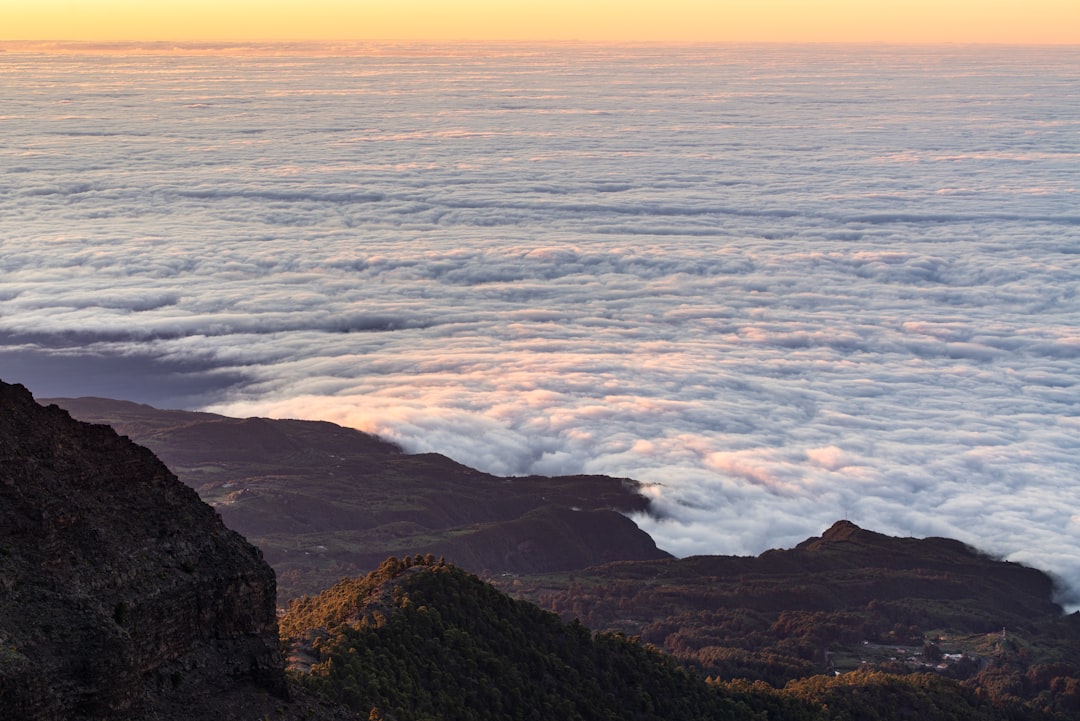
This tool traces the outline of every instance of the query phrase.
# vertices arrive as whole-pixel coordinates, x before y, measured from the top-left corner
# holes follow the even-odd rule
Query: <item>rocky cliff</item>
[[[223,525],[220,518],[148,451],[107,427],[77,422],[57,406],[41,407],[24,387],[0,383],[0,717],[27,721],[61,719],[242,719],[277,715],[288,694],[277,639],[274,574],[258,550]]]

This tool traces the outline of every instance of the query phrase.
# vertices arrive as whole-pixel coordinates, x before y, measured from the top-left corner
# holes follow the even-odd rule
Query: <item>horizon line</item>
[[[56,39],[0,39],[0,52],[64,52],[87,51],[104,54],[144,50],[148,52],[177,51],[211,53],[230,50],[243,50],[322,49],[332,48],[336,50],[401,46],[440,48],[465,47],[551,47],[558,46],[597,47],[682,47],[746,47],[757,46],[780,47],[945,48],[1042,48],[1051,49],[1080,48],[1080,43],[1062,42],[953,41],[837,40],[662,40],[510,39],[434,39],[412,38],[327,39],[166,39],[116,40]]]

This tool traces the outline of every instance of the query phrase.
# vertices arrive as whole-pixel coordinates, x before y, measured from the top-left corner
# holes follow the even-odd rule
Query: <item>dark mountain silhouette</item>
[[[587,604],[587,617],[599,627],[619,626],[628,633],[650,632],[641,610],[670,615],[701,610],[752,608],[758,613],[860,611],[889,608],[896,620],[918,617],[924,627],[979,633],[999,632],[1003,626],[1019,631],[1048,619],[1061,619],[1062,609],[1053,600],[1054,584],[1044,573],[1020,564],[998,561],[955,540],[940,538],[897,538],[862,529],[848,521],[839,521],[817,538],[808,539],[791,549],[767,551],[757,557],[703,556],[656,561],[612,563],[577,572],[575,580],[577,588],[591,587],[597,591]],[[565,590],[545,596],[548,605],[573,601],[583,609],[586,595],[559,581],[566,575],[535,575],[531,582],[546,590],[561,585]]]
[[[638,636],[714,679],[747,678],[779,687],[822,674],[848,673],[870,668],[897,674],[930,672],[955,679],[1025,718],[1043,713],[1080,718],[1080,614],[1065,615],[1053,599],[1054,585],[1044,573],[1022,565],[996,560],[954,540],[942,538],[894,538],[840,520],[821,535],[790,549],[768,551],[756,557],[700,556],[677,560],[614,563],[575,572],[493,580],[496,584],[567,618],[579,618],[592,628]]]
[[[273,718],[294,718],[277,638],[274,574],[255,547],[224,526],[216,514],[147,450],[118,435],[110,428],[73,421],[63,409],[39,406],[24,387],[0,382],[0,718],[22,721],[73,719],[178,720]]]
[[[45,400],[59,404],[81,420],[107,424],[155,452],[178,476],[218,510],[226,524],[259,546],[278,574],[281,603],[302,593],[316,593],[342,577],[370,571],[388,557],[432,553],[445,556],[467,568],[494,573],[532,573],[575,569],[617,560],[643,560],[671,558],[622,513],[648,509],[635,481],[599,476],[503,478],[475,471],[438,454],[405,454],[396,446],[371,435],[325,422],[253,418],[237,419],[206,413],[160,410],[141,404],[97,398]]]

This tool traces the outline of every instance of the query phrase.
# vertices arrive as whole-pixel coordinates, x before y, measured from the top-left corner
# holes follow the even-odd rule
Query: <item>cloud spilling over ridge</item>
[[[94,394],[248,414],[326,419],[380,433],[412,450],[441,452],[472,466],[503,474],[607,473],[646,481],[657,515],[636,520],[674,553],[755,553],[817,534],[840,516],[887,533],[950,536],[1057,573],[1080,588],[1080,449],[1077,407],[1080,400],[1080,217],[1077,213],[1079,108],[1060,90],[1077,58],[1075,49],[947,52],[866,50],[852,58],[760,47],[750,54],[730,50],[530,52],[515,56],[401,54],[345,58],[3,58],[5,146],[0,146],[0,378],[27,383],[38,396]]]

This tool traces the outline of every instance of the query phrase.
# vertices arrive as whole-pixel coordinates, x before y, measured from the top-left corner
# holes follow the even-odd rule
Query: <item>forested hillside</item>
[[[821,721],[828,719],[1012,719],[1020,709],[996,708],[982,695],[946,678],[929,674],[893,675],[877,672],[812,676],[781,688],[745,681],[713,682],[640,641],[617,634],[593,633],[576,621],[565,622],[531,604],[508,597],[472,575],[431,556],[389,560],[367,577],[345,580],[316,597],[295,600],[281,622],[282,637],[289,644],[292,675],[298,683],[330,700],[342,702],[361,715],[403,721],[436,719],[515,720],[724,720],[757,719]]]

